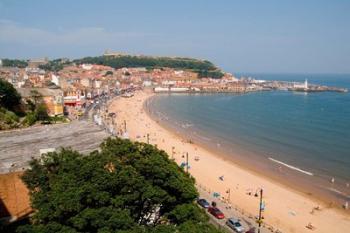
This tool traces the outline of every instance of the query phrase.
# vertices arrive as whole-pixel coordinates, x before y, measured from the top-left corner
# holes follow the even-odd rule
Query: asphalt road
[[[228,232],[235,232],[225,224],[227,219],[233,217],[240,220],[240,222],[245,229],[244,233],[250,229],[250,228],[255,227],[256,231],[254,232],[258,232],[258,225],[255,218],[256,216],[252,216],[239,209],[234,205],[231,205],[231,209],[228,204],[223,202],[218,198],[213,197],[213,194],[208,192],[201,188],[202,187],[197,186],[198,192],[199,190],[200,198],[206,199],[211,204],[213,200],[217,203],[217,207],[224,213],[225,217],[225,219],[219,220],[215,218],[215,217],[208,213],[212,222],[216,224],[227,231]],[[260,228],[260,232],[263,233],[280,232],[276,229],[268,229],[268,226],[263,226]]]
[[[22,129],[0,132],[0,173],[4,173],[21,170],[26,167],[32,156],[37,158],[40,154],[40,149],[51,148],[69,147],[83,153],[86,153],[97,149],[104,138],[108,137],[108,134],[99,127],[90,121],[83,120],[81,121],[74,121],[68,124],[41,125]]]

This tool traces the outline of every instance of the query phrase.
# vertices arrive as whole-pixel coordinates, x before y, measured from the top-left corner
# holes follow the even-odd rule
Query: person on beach
[[[314,227],[310,221],[306,227],[307,228],[311,230],[315,230],[315,225]]]

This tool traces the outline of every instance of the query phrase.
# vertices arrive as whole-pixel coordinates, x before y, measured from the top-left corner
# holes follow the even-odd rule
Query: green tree
[[[41,94],[42,93],[40,93],[36,90],[32,89],[34,90],[30,90],[30,98],[32,98],[28,101],[30,101],[35,104],[33,105],[36,107],[40,104],[42,103],[42,98],[43,98]],[[30,106],[31,103],[27,101],[27,102]]]
[[[4,108],[12,111],[15,110],[20,105],[21,97],[19,93],[17,91],[13,86],[12,84],[2,79],[0,79],[0,107],[4,107]]]
[[[23,122],[24,125],[28,126],[32,126],[37,121],[37,117],[35,112],[28,112]]]
[[[18,232],[129,232],[157,233],[184,232],[206,232],[210,233],[219,232],[216,228],[208,223],[208,216],[193,203],[198,194],[194,186],[194,180],[172,161],[168,159],[168,154],[150,145],[142,143],[133,143],[128,140],[108,138],[101,146],[100,152],[94,151],[87,156],[68,149],[63,149],[59,152],[50,153],[39,159],[31,160],[30,169],[25,172],[23,179],[30,191],[32,206],[36,210],[32,218],[32,225],[28,225],[18,228]]]
[[[39,104],[36,108],[35,112],[37,120],[42,121],[46,121],[50,120],[50,118],[48,114],[47,109],[45,105],[45,104],[41,103],[43,104]]]
[[[27,67],[28,63],[28,62],[24,60],[12,59],[2,59],[3,66],[6,67],[14,67],[23,68]]]
[[[104,76],[113,75],[113,72],[111,71],[107,71]]]
[[[148,70],[156,68],[168,67],[169,68],[189,70],[198,73],[200,78],[203,77],[222,78],[223,74],[214,64],[206,60],[202,60],[190,58],[174,57],[162,57],[142,56],[138,56],[123,55],[119,56],[107,56],[91,57],[87,57],[80,59],[74,60],[74,64],[79,64],[88,63],[102,65],[110,66],[117,69],[125,67],[146,67]]]

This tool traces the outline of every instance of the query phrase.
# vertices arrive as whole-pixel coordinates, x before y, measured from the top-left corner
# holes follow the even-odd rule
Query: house
[[[75,88],[73,89],[69,89],[65,90],[63,96],[64,94],[63,100],[64,98],[64,105],[67,106],[72,106],[74,107],[83,105],[85,103],[86,91],[82,89],[79,89]]]
[[[91,79],[84,77],[86,78],[81,78],[80,80],[80,84],[85,87],[91,87],[92,86],[92,82]]]
[[[47,108],[49,117],[50,116],[62,116],[63,114],[63,91],[60,89],[39,88],[38,88],[17,88],[17,90],[25,101],[34,99],[33,98],[33,93],[37,92],[41,97],[43,101]]]
[[[31,68],[37,68],[41,65],[44,65],[48,63],[48,59],[46,58],[42,59],[32,59],[28,61],[28,67]]]

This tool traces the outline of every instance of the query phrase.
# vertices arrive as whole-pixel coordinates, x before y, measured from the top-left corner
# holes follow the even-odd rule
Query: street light
[[[258,226],[259,226],[258,229],[258,233],[260,233],[260,229],[262,221],[262,211],[263,207],[262,209],[263,205],[262,201],[263,195],[263,189],[260,189],[260,196],[259,211]]]

